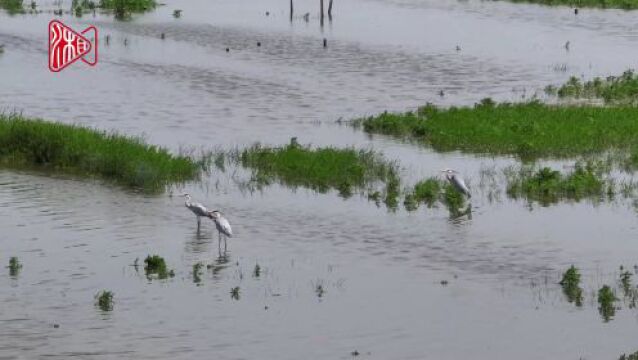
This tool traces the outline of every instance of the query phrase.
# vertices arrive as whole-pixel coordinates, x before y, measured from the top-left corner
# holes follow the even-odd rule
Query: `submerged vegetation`
[[[558,5],[567,6],[581,7],[602,8],[610,8],[630,10],[633,9],[638,9],[638,0],[508,0],[517,3],[531,3],[552,6],[560,6]]]
[[[600,107],[588,105],[576,106],[559,106],[543,104],[537,101],[513,104],[509,103],[496,104],[490,99],[485,99],[473,107],[453,107],[442,109],[430,104],[419,108],[416,112],[396,113],[385,112],[379,115],[353,121],[353,126],[362,127],[367,133],[382,134],[425,142],[437,150],[444,151],[458,150],[486,154],[516,155],[522,158],[535,158],[547,156],[565,157],[596,153],[609,149],[621,148],[626,149],[635,145],[638,134],[638,122],[635,121],[637,110],[630,106],[608,107]]]
[[[635,352],[631,354],[627,355],[624,354],[620,356],[618,360],[638,360],[638,351]]]
[[[150,11],[159,5],[155,0],[100,0],[97,2],[93,0],[73,0],[72,5],[74,12],[77,16],[82,16],[83,11],[99,9],[110,11],[112,11],[117,19],[127,19],[132,13]]]
[[[23,13],[25,12],[25,10],[23,6],[23,0],[0,0],[0,9],[3,9],[7,11],[7,13],[11,15]]]
[[[194,263],[192,272],[193,276],[193,282],[198,285],[200,284],[202,280],[201,278],[203,266],[203,262],[199,262],[195,264]]]
[[[563,199],[575,200],[577,201],[584,198],[601,198],[610,192],[614,193],[613,184],[606,184],[606,183],[597,167],[592,163],[583,164],[577,163],[574,170],[565,176],[559,172],[546,167],[534,171],[530,168],[522,168],[518,173],[511,176],[508,180],[507,194],[513,198],[525,198],[530,201],[536,201],[545,206]]]
[[[573,303],[577,306],[582,306],[583,292],[580,286],[580,280],[581,276],[577,268],[573,264],[564,274],[559,284],[561,285],[563,292],[567,298],[568,302]]]
[[[602,99],[605,103],[610,104],[638,105],[638,77],[633,70],[628,70],[619,76],[610,76],[606,78],[597,77],[589,81],[583,82],[576,77],[572,77],[564,84],[557,88],[550,85],[544,90],[549,94],[554,94],[563,99]]]
[[[302,186],[323,193],[333,189],[338,191],[342,197],[350,197],[355,191],[368,192],[369,197],[383,197],[386,204],[390,207],[396,206],[400,190],[400,180],[396,164],[388,161],[374,151],[366,150],[358,150],[351,148],[341,149],[329,147],[313,149],[309,147],[300,145],[293,138],[289,145],[281,147],[264,147],[256,145],[242,151],[236,155],[240,164],[245,167],[253,170],[251,181],[259,185],[267,185],[277,181],[292,187]],[[375,187],[384,184],[384,195],[377,191]]]
[[[144,269],[147,277],[149,280],[156,276],[159,279],[165,279],[169,277],[174,277],[174,270],[168,270],[165,260],[161,256],[157,255],[149,256],[144,260],[145,265]]]
[[[145,143],[142,139],[101,131],[80,126],[49,122],[37,119],[28,119],[18,115],[0,115],[0,165],[14,167],[36,166],[42,169],[52,169],[75,174],[100,177],[133,188],[149,192],[162,191],[168,184],[195,179],[199,174],[199,164],[189,157],[172,155],[165,149]]]
[[[9,267],[9,273],[11,277],[16,277],[21,269],[22,265],[19,261],[17,257],[11,257],[10,259],[8,269]]]
[[[104,290],[95,295],[95,299],[96,297],[96,306],[101,310],[106,312],[107,311],[112,311],[113,309],[113,301],[114,293],[110,291]]]
[[[615,295],[612,289],[607,285],[605,285],[598,290],[597,300],[599,305],[598,309],[605,322],[609,321],[615,314],[615,302],[618,300]]]

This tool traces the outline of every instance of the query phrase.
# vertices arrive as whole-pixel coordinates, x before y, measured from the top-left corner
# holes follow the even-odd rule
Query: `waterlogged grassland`
[[[435,150],[444,151],[458,150],[476,153],[496,155],[516,155],[522,158],[565,157],[599,153],[611,149],[629,149],[638,143],[638,109],[630,106],[600,107],[587,105],[577,106],[561,106],[547,105],[536,101],[516,104],[505,103],[496,104],[488,98],[473,107],[454,107],[443,109],[430,105],[419,108],[417,112],[395,113],[386,113],[353,121],[354,126],[363,128],[365,132],[373,134],[384,134],[406,139],[421,141],[431,145]]]
[[[37,119],[30,119],[15,115],[0,115],[0,165],[11,167],[33,167],[101,178],[114,181],[125,186],[149,192],[161,191],[168,185],[194,179],[199,175],[200,165],[189,157],[172,155],[165,149],[144,143],[142,139],[104,132],[79,126],[44,121]]]
[[[584,165],[577,163],[573,171],[567,174],[545,167],[537,170],[528,167],[524,167],[518,172],[510,175],[507,188],[507,195],[515,199],[524,198],[531,202],[537,202],[545,206],[565,199],[577,201],[586,198],[601,200],[606,196],[612,196],[615,192],[614,183],[606,180],[603,176],[602,171],[592,163]]]
[[[2,9],[6,10],[8,14],[12,15],[22,13],[26,12],[25,11],[23,5],[23,0],[0,0],[0,9]]]
[[[552,6],[565,6],[580,7],[603,8],[612,8],[629,10],[638,8],[638,0],[508,0],[517,3],[531,3]]]
[[[588,99],[586,100],[598,99],[602,100],[607,104],[638,105],[638,77],[633,70],[627,70],[620,76],[610,76],[606,78],[597,77],[592,80],[584,82],[576,77],[572,77],[564,84],[559,87],[549,86],[545,88],[546,93],[557,96],[562,99]]]
[[[400,181],[397,164],[384,159],[381,155],[370,150],[359,150],[352,148],[341,149],[329,147],[315,149],[297,144],[293,139],[290,144],[282,147],[264,147],[256,145],[241,151],[234,156],[242,166],[253,170],[251,180],[260,185],[267,185],[273,182],[280,182],[288,186],[295,187],[299,186],[309,188],[322,193],[333,189],[338,191],[342,197],[349,197],[356,191],[367,191],[369,197],[380,197],[390,207],[396,206],[400,185]],[[378,185],[383,185],[383,192],[375,190]]]

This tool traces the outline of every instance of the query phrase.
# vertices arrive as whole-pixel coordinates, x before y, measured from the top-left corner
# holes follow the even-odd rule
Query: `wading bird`
[[[191,195],[187,193],[182,195],[186,198],[185,206],[195,214],[197,218],[197,227],[199,231],[201,223],[201,217],[211,217],[210,212],[205,206],[200,203],[196,202],[191,202]]]
[[[227,245],[227,238],[232,236],[232,229],[230,224],[228,220],[223,216],[221,212],[215,210],[208,212],[208,216],[214,221],[217,229],[219,233],[219,239],[218,245],[221,246],[222,234],[224,238],[224,251],[226,251]]]
[[[445,173],[446,178],[455,189],[459,192],[465,195],[469,198],[471,198],[471,194],[465,182],[461,178],[456,175],[459,173],[454,170],[450,169],[446,169],[441,171]]]

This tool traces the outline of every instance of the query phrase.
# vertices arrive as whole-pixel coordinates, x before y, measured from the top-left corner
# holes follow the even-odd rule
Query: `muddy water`
[[[619,265],[635,265],[637,219],[631,203],[620,199],[610,204],[568,203],[542,208],[508,200],[503,194],[494,202],[481,184],[481,169],[511,165],[515,160],[436,152],[380,137],[370,138],[333,121],[382,111],[410,109],[429,101],[443,105],[472,103],[487,95],[505,101],[541,95],[543,86],[574,76],[613,75],[635,65],[638,39],[633,12],[584,10],[576,18],[570,9],[487,2],[391,1],[336,1],[334,19],[320,27],[315,1],[296,1],[296,16],[290,24],[287,1],[168,1],[166,6],[126,22],[114,22],[107,16],[62,17],[75,28],[94,23],[111,42],[101,44],[98,68],[77,64],[56,75],[46,69],[46,26],[52,15],[0,16],[0,43],[7,44],[0,58],[0,108],[50,119],[137,134],[175,150],[184,147],[229,147],[260,142],[280,145],[296,135],[302,143],[372,147],[401,162],[404,176],[412,180],[431,175],[443,167],[459,168],[475,190],[473,217],[451,220],[445,209],[422,209],[414,213],[391,213],[355,196],[351,199],[276,186],[252,193],[239,189],[232,170],[177,189],[227,213],[237,234],[225,256],[218,253],[216,234],[209,222],[197,233],[194,220],[176,196],[147,197],[97,182],[0,169],[0,262],[17,255],[25,266],[17,277],[0,276],[0,356],[8,358],[193,358],[248,359],[349,358],[356,349],[364,358],[459,359],[615,358],[622,352],[635,351],[636,312],[623,305],[611,323],[601,321],[592,292],[604,283],[614,283]],[[561,271],[573,262],[584,270],[586,300],[581,310],[566,302],[556,285]],[[133,261],[155,253],[164,256],[177,275],[171,280],[149,282]],[[103,288],[115,291],[115,311],[105,314],[94,308],[94,294]],[[193,282],[192,265],[199,261],[208,265],[199,284]],[[240,286],[239,300],[231,299],[230,288]],[[258,279],[251,274],[256,263],[263,269]],[[181,19],[171,17],[175,8],[184,9]],[[300,17],[311,11],[308,24]]]

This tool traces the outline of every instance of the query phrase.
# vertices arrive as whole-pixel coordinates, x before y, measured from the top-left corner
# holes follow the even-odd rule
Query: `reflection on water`
[[[596,291],[606,284],[617,286],[618,276],[602,275],[622,264],[631,264],[638,219],[627,201],[614,201],[594,207],[587,203],[562,203],[532,211],[503,195],[487,169],[499,170],[517,163],[512,158],[487,158],[453,152],[442,154],[382,137],[370,137],[334,123],[336,119],[415,107],[429,101],[442,105],[468,104],[487,96],[506,101],[541,95],[544,85],[561,82],[571,75],[605,75],[623,72],[637,53],[633,12],[586,10],[576,17],[560,8],[473,1],[360,0],[338,4],[333,21],[321,29],[316,18],[287,20],[287,2],[210,2],[172,3],[125,23],[98,15],[63,19],[72,26],[94,23],[110,38],[95,69],[74,65],[58,75],[47,72],[44,36],[49,16],[0,16],[0,41],[6,47],[0,58],[0,109],[139,135],[172,148],[231,148],[256,142],[279,145],[298,135],[301,144],[369,146],[402,163],[402,175],[412,183],[438,173],[441,168],[455,168],[479,185],[471,203],[452,218],[444,206],[389,213],[356,196],[344,201],[332,192],[320,195],[301,188],[293,192],[277,183],[260,191],[238,188],[235,169],[211,170],[211,178],[182,188],[228,215],[237,231],[226,253],[219,253],[213,222],[203,222],[200,232],[180,197],[136,195],[97,181],[0,170],[0,264],[16,255],[23,266],[17,277],[0,276],[0,352],[8,357],[167,358],[215,357],[220,358],[350,358],[353,350],[377,358],[523,358],[611,358],[635,345],[636,320],[626,295],[611,322],[603,324],[597,313]],[[583,271],[583,307],[566,303],[557,274],[575,261]],[[176,275],[170,281],[147,283],[143,270],[130,265],[150,254],[162,254]],[[95,311],[94,294],[103,289],[115,292],[115,309],[106,316]],[[299,0],[297,13],[316,12],[316,1]],[[193,286],[193,264],[203,263],[199,286]],[[180,19],[172,18],[174,8],[184,9]],[[251,276],[257,263],[262,267],[261,276]],[[228,292],[240,288],[236,301]]]

